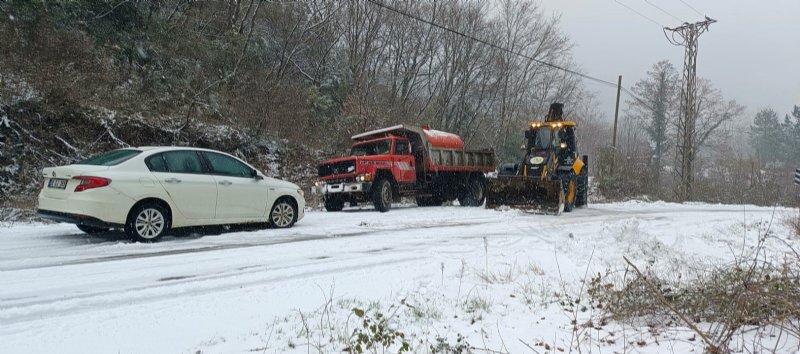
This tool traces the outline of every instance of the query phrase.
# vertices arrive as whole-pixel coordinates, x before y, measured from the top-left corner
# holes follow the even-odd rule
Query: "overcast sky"
[[[699,11],[718,21],[710,27],[709,31],[700,36],[698,60],[698,76],[710,79],[726,98],[736,100],[747,107],[747,120],[751,121],[755,112],[764,107],[774,108],[782,116],[791,111],[793,105],[800,105],[800,0],[682,0]],[[546,12],[559,12],[562,16],[562,28],[575,44],[574,58],[588,74],[616,83],[617,75],[623,75],[623,86],[628,88],[644,77],[653,64],[663,59],[669,59],[678,70],[682,71],[684,50],[669,43],[663,34],[660,26],[624,7],[613,0],[540,0]],[[617,0],[664,26],[675,27],[681,22],[659,10],[644,0]],[[648,0],[650,2],[684,21],[694,22],[704,18],[679,0]],[[587,85],[596,92],[602,108],[607,117],[613,117],[615,90],[587,81]]]

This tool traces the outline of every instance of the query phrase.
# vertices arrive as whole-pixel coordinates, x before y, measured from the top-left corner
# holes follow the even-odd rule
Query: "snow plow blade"
[[[499,176],[496,178],[491,178],[487,179],[486,207],[496,209],[503,206],[548,214],[557,215],[563,211],[564,205],[564,193],[560,180],[552,181],[535,177],[519,176]]]

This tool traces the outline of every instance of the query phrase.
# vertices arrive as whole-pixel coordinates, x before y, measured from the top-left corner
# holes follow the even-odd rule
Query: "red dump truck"
[[[324,161],[318,165],[319,180],[313,191],[322,195],[326,211],[341,211],[347,202],[352,206],[362,202],[372,203],[377,211],[386,212],[391,208],[392,201],[397,201],[402,196],[415,197],[418,206],[437,206],[446,201],[458,199],[461,206],[480,206],[484,203],[486,183],[484,173],[495,170],[495,158],[493,150],[465,150],[463,141],[458,135],[430,129],[426,125],[421,128],[397,125],[352,136],[353,144],[349,156]]]

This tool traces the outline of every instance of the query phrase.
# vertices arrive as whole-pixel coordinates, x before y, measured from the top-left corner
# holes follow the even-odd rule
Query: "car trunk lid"
[[[42,195],[49,198],[60,199],[66,199],[73,193],[80,181],[72,178],[78,176],[92,174],[108,170],[110,166],[80,165],[63,166],[46,168],[42,169],[43,184]]]

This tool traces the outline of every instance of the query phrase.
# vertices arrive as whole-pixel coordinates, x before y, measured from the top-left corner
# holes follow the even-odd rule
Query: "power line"
[[[385,9],[416,20],[460,36],[483,44],[493,48],[513,54],[530,60],[543,65],[572,74],[594,81],[611,86],[616,87],[614,83],[587,75],[579,72],[537,59],[520,52],[512,50],[473,36],[464,33],[450,28],[398,9],[381,3],[376,0],[367,0],[367,1]]]
[[[370,3],[403,16],[404,16],[465,38],[478,42],[485,45],[508,53],[513,54],[551,68],[575,75],[599,83],[615,88],[619,87],[615,83],[585,74],[547,62],[535,58],[520,52],[512,50],[465,33],[459,31],[420,17],[402,10],[384,4],[377,0],[366,0]],[[648,103],[637,97],[630,91],[622,86],[622,91],[646,107],[652,109]]]
[[[648,0],[643,0],[647,3],[653,7],[657,9],[663,13],[666,14],[679,21],[681,21],[685,22],[685,21],[675,16],[669,12],[658,6],[654,4]]]
[[[637,14],[643,18],[648,20],[653,23],[654,23],[661,28],[664,28],[665,26],[658,22],[647,16],[627,5],[617,0],[615,0],[616,3],[620,5]]]
[[[701,16],[705,16],[705,15],[689,4],[683,0],[678,0],[688,7],[697,13]]]

